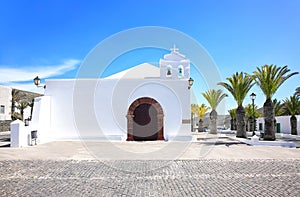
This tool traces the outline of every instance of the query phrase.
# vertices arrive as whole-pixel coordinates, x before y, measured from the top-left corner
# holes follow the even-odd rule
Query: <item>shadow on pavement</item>
[[[10,147],[10,135],[0,135],[0,148],[3,148]]]
[[[0,148],[5,148],[10,147],[10,142],[9,144],[1,145],[0,144]]]

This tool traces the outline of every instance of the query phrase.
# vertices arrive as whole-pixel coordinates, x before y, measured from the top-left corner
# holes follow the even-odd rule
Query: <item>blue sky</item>
[[[126,29],[143,26],[161,26],[175,29],[189,35],[200,43],[208,52],[214,60],[224,80],[237,71],[253,72],[259,66],[266,64],[275,64],[279,66],[288,65],[292,71],[300,71],[300,25],[299,21],[300,15],[300,1],[294,0],[258,0],[196,1],[185,1],[173,0],[167,1],[149,0],[139,1],[135,0],[121,1],[74,1],[46,0],[42,1],[28,0],[23,1],[9,0],[0,2],[0,84],[30,90],[36,90],[31,81],[37,74],[42,78],[74,78],[80,65],[88,53],[100,42],[110,36]],[[126,59],[126,66],[134,66],[141,61],[146,62],[158,62],[163,55],[161,51],[150,51],[147,56],[133,54]],[[300,74],[293,77],[280,87],[275,97],[283,99],[293,94],[296,87],[300,86]],[[193,88],[199,103],[206,103],[200,93],[206,90],[197,73],[191,73],[197,82]],[[249,91],[257,94],[256,104],[263,106],[264,97],[261,91],[256,87]],[[230,95],[226,100],[227,108],[235,107],[234,101]],[[124,65],[116,65],[117,69],[122,70]],[[244,105],[251,101],[247,96]]]

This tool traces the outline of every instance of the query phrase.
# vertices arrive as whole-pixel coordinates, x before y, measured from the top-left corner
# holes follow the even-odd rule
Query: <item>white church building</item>
[[[91,79],[58,79],[45,81],[45,91],[44,96],[35,99],[32,119],[29,126],[25,127],[27,138],[33,130],[37,130],[38,140],[40,143],[59,140],[97,140],[120,141],[141,141],[154,140],[177,141],[192,141],[190,119],[190,61],[174,47],[169,55],[167,54],[159,61],[160,67],[145,63],[131,68],[105,78]],[[22,146],[28,144],[25,138],[15,145]]]

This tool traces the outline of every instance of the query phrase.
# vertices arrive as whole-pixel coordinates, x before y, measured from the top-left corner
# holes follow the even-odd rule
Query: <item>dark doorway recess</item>
[[[129,108],[127,116],[127,141],[143,141],[164,140],[163,129],[163,111],[159,103],[155,100],[151,98],[146,97],[135,100]]]

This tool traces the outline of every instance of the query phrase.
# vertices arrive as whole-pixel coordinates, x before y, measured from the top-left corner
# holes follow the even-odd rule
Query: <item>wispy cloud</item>
[[[33,85],[32,81],[34,77],[38,76],[41,78],[47,78],[62,75],[67,72],[76,69],[77,65],[81,62],[79,60],[73,59],[64,60],[62,64],[47,66],[42,65],[34,66],[23,66],[19,68],[13,68],[9,66],[1,66],[0,64],[0,84],[11,87],[24,90],[31,91],[37,91],[35,86]]]
[[[18,82],[22,82],[32,80],[35,76],[39,76],[41,78],[47,78],[55,76],[61,75],[67,72],[75,69],[76,67],[80,62],[79,60],[71,59],[69,59],[58,65],[46,66],[41,65],[37,66],[23,66],[19,68],[12,68],[8,66],[0,66],[0,83]]]
[[[5,86],[8,87],[14,88],[16,89],[23,90],[31,92],[41,93],[42,94],[44,93],[44,89],[42,88],[38,88],[32,83],[34,82],[22,83],[15,83],[11,82],[2,84],[0,84]]]

